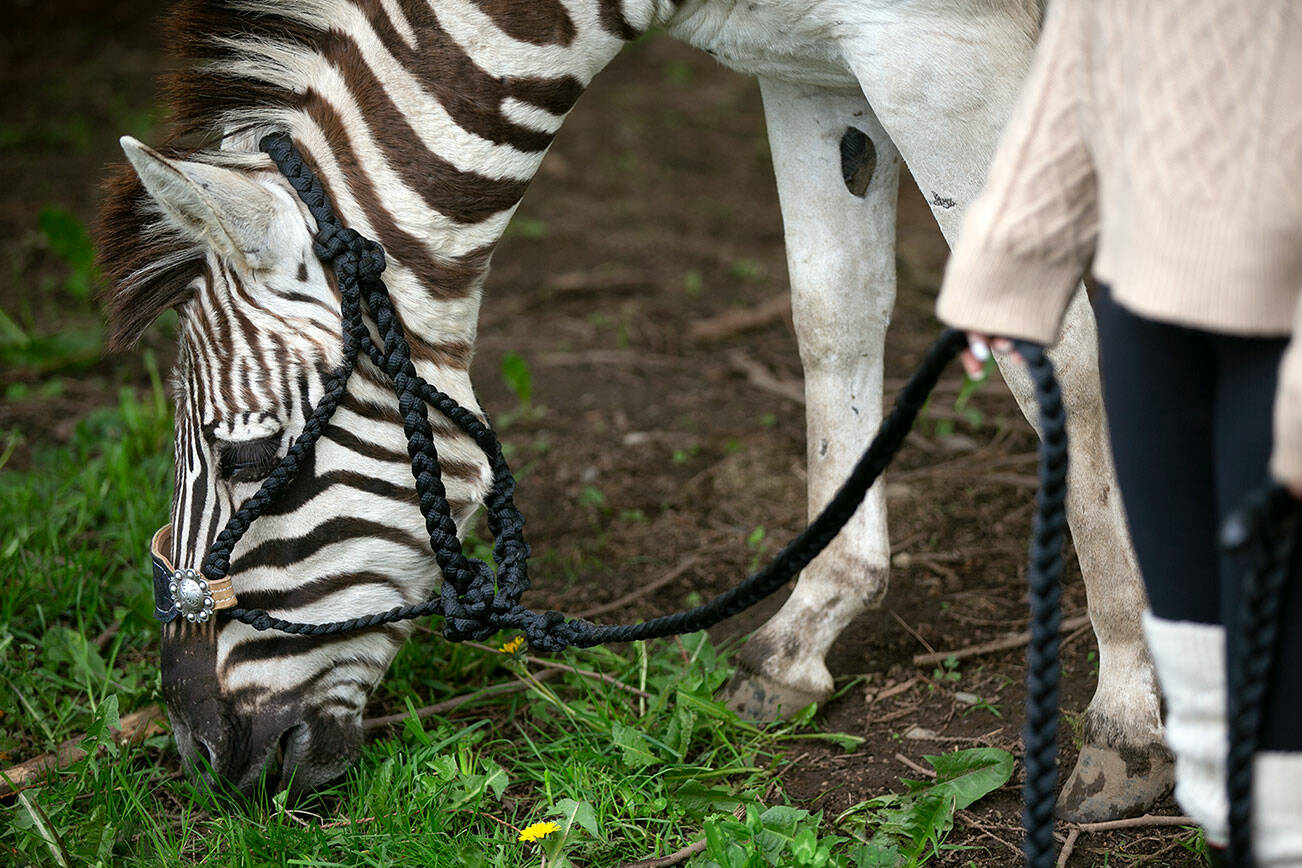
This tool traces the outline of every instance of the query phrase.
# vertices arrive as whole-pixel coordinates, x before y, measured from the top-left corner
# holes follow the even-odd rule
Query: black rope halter
[[[526,608],[519,600],[529,585],[522,517],[513,501],[515,483],[496,437],[486,422],[416,374],[403,330],[381,276],[386,263],[382,247],[342,224],[320,183],[288,135],[275,132],[259,143],[284,174],[317,222],[315,255],[334,266],[341,298],[343,361],[327,378],[323,394],[281,462],[227,522],[205,558],[200,572],[172,570],[155,539],[154,552],[156,616],[165,623],[183,614],[191,620],[205,620],[213,610],[214,594],[229,616],[256,629],[315,636],[343,633],[430,615],[444,616],[443,634],[450,640],[483,639],[504,628],[523,631],[531,648],[542,651],[663,637],[706,629],[760,601],[790,581],[822,551],[848,521],[900,447],[944,369],[966,344],[963,333],[949,328],[931,345],[852,473],[818,516],[766,566],[702,606],[636,624],[604,625]],[[428,601],[327,623],[291,622],[259,609],[240,609],[229,586],[230,554],[251,524],[300,471],[342,399],[360,352],[390,379],[402,419],[422,514],[443,582],[440,592]],[[1060,570],[1066,515],[1067,438],[1065,413],[1052,365],[1040,346],[1018,341],[1015,346],[1028,365],[1041,411],[1040,484],[1030,550],[1031,639],[1027,681],[1025,850],[1030,868],[1050,868],[1053,861],[1052,815],[1056,775]],[[494,537],[493,566],[463,554],[446,496],[428,414],[430,405],[470,436],[489,459],[494,482],[485,504],[489,528]],[[372,339],[363,318],[363,305],[377,328],[378,343]]]

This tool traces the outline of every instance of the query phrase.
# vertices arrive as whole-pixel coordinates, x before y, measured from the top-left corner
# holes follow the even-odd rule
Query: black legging
[[[1207,332],[1146,319],[1119,307],[1105,286],[1094,299],[1099,328],[1103,390],[1113,454],[1132,538],[1154,614],[1165,619],[1213,624],[1233,624],[1241,567],[1217,548],[1219,522],[1252,490],[1267,481],[1272,439],[1272,408],[1281,358],[1287,338],[1247,338]],[[1296,577],[1302,576],[1301,549],[1286,596],[1280,647],[1267,701],[1262,750],[1302,751],[1302,595]],[[1227,652],[1233,660],[1239,651],[1234,629],[1227,630]]]

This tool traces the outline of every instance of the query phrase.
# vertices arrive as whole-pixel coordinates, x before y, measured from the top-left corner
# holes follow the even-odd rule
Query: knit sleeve
[[[1274,439],[1270,470],[1275,479],[1292,487],[1302,486],[1302,299],[1294,317],[1293,336],[1282,358],[1274,407]]]
[[[1027,80],[995,154],[983,191],[971,205],[949,262],[936,308],[939,319],[953,326],[995,335],[1023,338],[1047,344],[1055,341],[1062,316],[1092,255],[1097,238],[1098,216],[1095,172],[1084,135],[1082,101],[1087,93],[1084,70],[1087,49],[1081,26],[1083,0],[1057,0],[1051,3]]]

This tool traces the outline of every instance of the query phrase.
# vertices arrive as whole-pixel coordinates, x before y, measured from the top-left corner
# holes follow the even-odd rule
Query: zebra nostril
[[[216,753],[208,741],[201,737],[195,739],[197,756],[202,762],[206,766],[205,771],[216,772]]]
[[[280,773],[280,783],[282,787],[287,788],[291,786],[295,771],[298,764],[303,745],[307,740],[307,729],[305,724],[298,724],[289,728],[280,736],[276,752],[276,758]]]

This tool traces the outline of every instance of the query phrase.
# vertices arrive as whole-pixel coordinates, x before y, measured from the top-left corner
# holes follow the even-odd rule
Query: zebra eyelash
[[[232,482],[249,482],[260,481],[270,474],[279,462],[281,438],[280,432],[257,439],[241,441],[223,441],[218,444],[219,474],[222,479]]]

